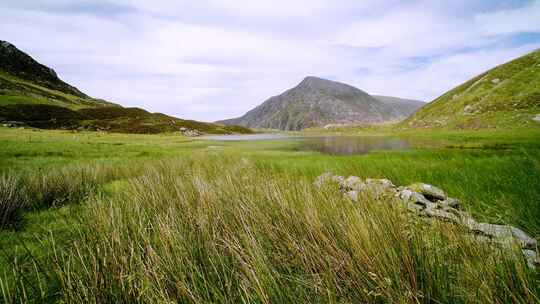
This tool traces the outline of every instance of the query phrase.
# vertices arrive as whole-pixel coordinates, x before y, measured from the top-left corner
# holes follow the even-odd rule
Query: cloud
[[[523,32],[533,32],[540,33],[540,1],[534,1],[527,5],[518,9],[504,10],[491,13],[482,13],[475,16],[475,21],[482,32],[487,35],[513,34]]]
[[[327,1],[321,0],[255,1],[225,0],[187,1],[155,0],[80,1],[52,0],[39,2],[24,0],[0,2],[0,39],[8,40],[58,72],[61,77],[93,96],[104,98],[129,106],[137,106],[186,118],[210,121],[239,115],[271,96],[276,95],[296,84],[306,75],[317,75],[353,84],[369,92],[429,100],[486,69],[537,48],[540,41],[535,37],[514,41],[521,33],[538,31],[539,1],[510,6],[501,1],[453,1],[450,5],[428,1],[405,3],[398,1]]]

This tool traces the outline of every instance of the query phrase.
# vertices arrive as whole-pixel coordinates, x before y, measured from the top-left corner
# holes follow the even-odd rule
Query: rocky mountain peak
[[[340,96],[364,95],[364,97],[368,95],[367,93],[361,90],[349,85],[339,82],[325,79],[313,76],[309,76],[304,78],[300,84],[294,89],[298,90],[311,91],[316,91],[327,95]]]
[[[396,106],[382,101],[355,87],[342,83],[311,76],[303,79],[297,86],[267,100],[241,117],[219,122],[225,124],[234,124],[256,128],[265,128],[287,130],[299,130],[312,127],[320,127],[332,124],[377,123],[403,119],[406,115]]]

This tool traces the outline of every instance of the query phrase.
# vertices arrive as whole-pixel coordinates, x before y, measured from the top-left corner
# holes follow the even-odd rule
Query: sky
[[[9,41],[42,63],[54,69],[62,79],[93,97],[189,119],[212,121],[239,116],[269,98],[295,86],[306,76],[316,76],[347,83],[370,93],[430,101],[459,84],[492,67],[540,48],[540,1],[459,0],[445,1],[351,0],[113,0],[1,0],[0,5],[0,40]]]

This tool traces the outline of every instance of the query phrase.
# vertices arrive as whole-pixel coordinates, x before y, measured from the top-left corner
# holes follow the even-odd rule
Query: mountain
[[[403,104],[396,99],[389,99],[385,97],[380,100],[359,89],[346,84],[310,76],[305,78],[300,84],[280,95],[272,97],[264,102],[241,117],[217,122],[223,124],[232,124],[255,128],[263,128],[287,130],[299,130],[311,127],[320,127],[330,124],[379,123],[403,119],[419,105]]]
[[[539,125],[537,121],[540,117],[540,49],[536,51],[494,68],[480,75],[449,91],[425,106],[401,123],[401,127],[412,128],[446,128],[467,129],[490,128],[507,128]]]
[[[403,120],[408,117],[417,110],[426,104],[425,102],[417,100],[407,99],[395,97],[376,95],[371,95],[376,99],[392,107],[398,114]]]
[[[113,103],[90,97],[75,87],[61,80],[54,70],[40,63],[7,41],[0,41],[0,121],[11,122],[6,125],[26,125],[37,128],[52,129],[107,130],[112,132],[135,133],[149,133],[172,132],[186,129],[217,134],[240,133],[251,133],[249,129],[237,126],[225,126],[189,120],[185,120],[159,113],[151,113],[143,109],[135,108],[125,108]]]

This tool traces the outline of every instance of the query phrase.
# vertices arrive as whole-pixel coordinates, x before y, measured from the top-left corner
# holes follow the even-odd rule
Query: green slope
[[[471,129],[490,128],[511,128],[531,126],[540,126],[534,119],[540,112],[540,50],[536,51],[494,68],[472,79],[444,94],[419,110],[400,125],[404,127],[420,128],[424,127],[429,128]]]

